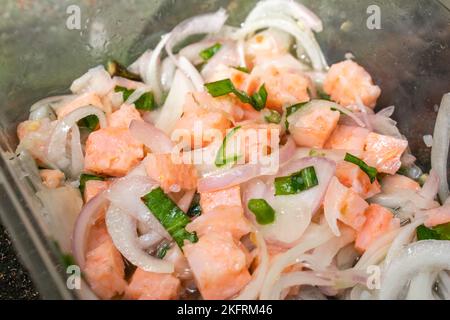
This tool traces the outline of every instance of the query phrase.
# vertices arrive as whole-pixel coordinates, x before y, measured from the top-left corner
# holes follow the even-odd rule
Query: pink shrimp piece
[[[395,175],[389,176],[385,176],[382,181],[381,186],[382,189],[384,193],[391,193],[397,190],[406,190],[404,189],[418,191],[421,189],[420,184],[415,181],[405,176],[396,174]]]
[[[379,172],[394,174],[401,168],[401,157],[408,145],[407,141],[388,136],[377,134],[372,132],[367,136],[365,149],[365,153],[363,159],[370,166],[376,167]]]
[[[371,204],[367,209],[365,213],[366,221],[363,227],[357,234],[355,244],[355,248],[361,252],[367,250],[374,241],[383,235],[392,230],[400,227],[400,223],[399,219],[395,218],[391,212],[387,209],[377,204]]]
[[[231,207],[234,206],[242,206],[241,196],[240,191],[240,185],[217,191],[211,192],[201,193],[200,200],[200,204],[203,212],[207,213],[213,211],[216,207],[225,206]]]
[[[329,138],[325,145],[325,149],[331,149],[354,150],[364,150],[366,139],[370,131],[364,128],[351,126],[342,125],[338,125]]]
[[[295,122],[289,124],[289,129],[297,145],[301,147],[322,148],[336,127],[340,116],[339,112],[330,110],[329,108],[315,108],[296,118]]]
[[[89,284],[94,292],[102,299],[110,299],[115,296],[121,294],[125,291],[127,284],[124,278],[124,263],[121,256],[109,236],[103,235],[101,243],[97,237],[95,245],[91,244],[87,246],[93,248],[86,254],[86,264],[83,271]]]
[[[240,206],[220,206],[216,207],[212,210],[202,214],[201,216],[197,218],[187,226],[187,230],[191,232],[196,231],[200,237],[210,232],[214,233],[223,234],[228,232],[232,234],[235,239],[239,239],[243,236],[251,232],[251,226],[248,220],[245,218],[243,208]]]
[[[336,176],[343,185],[350,188],[361,196],[365,199],[369,198],[373,196],[381,191],[380,186],[376,179],[372,184],[367,174],[363,171],[356,165],[352,163],[344,161],[337,162]]]
[[[62,118],[71,112],[79,108],[91,105],[95,107],[99,108],[108,114],[111,112],[111,109],[106,107],[102,102],[102,99],[97,95],[93,93],[85,93],[75,98],[63,106],[57,109],[56,111],[58,119]]]
[[[424,222],[425,226],[430,228],[433,227],[443,224],[449,223],[450,221],[450,199],[448,199],[444,204],[443,206],[426,211],[427,216],[428,216],[426,221]]]
[[[108,189],[111,183],[109,181],[93,180],[89,180],[85,182],[84,196],[84,200],[86,204],[88,202],[98,194]]]
[[[178,297],[181,285],[180,280],[171,274],[164,274],[151,272],[147,272],[139,268],[138,267],[133,275],[130,283],[126,289],[124,296],[124,299],[137,300],[172,300]]]
[[[47,149],[49,141],[49,138],[55,125],[56,121],[51,122],[47,119],[42,119],[40,120],[27,120],[19,124],[17,128],[17,134],[20,141],[19,149],[22,148],[28,150],[33,158],[40,164],[47,164]]]
[[[142,120],[142,118],[139,112],[135,107],[134,105],[123,104],[120,108],[120,109],[114,112],[108,116],[108,123],[110,127],[121,128],[129,128],[131,121],[136,120]]]
[[[230,233],[216,233],[212,232],[202,236],[197,243],[185,245],[183,249],[190,265],[200,292],[203,298],[207,300],[217,299],[218,300],[231,298],[242,290],[251,280],[251,276],[247,268],[246,254],[238,246]]]
[[[367,107],[374,108],[381,93],[380,87],[374,85],[370,74],[365,69],[354,62],[349,60],[332,65],[327,74],[324,84],[324,91],[331,96],[331,99],[344,106],[349,106],[358,103],[358,98]]]
[[[280,69],[272,65],[261,67],[256,66],[253,70],[248,81],[246,90],[249,95],[251,95],[258,91],[264,83],[268,94],[266,105],[266,107],[282,113],[283,106],[289,106],[298,103],[310,101],[310,97],[308,90],[312,85],[311,81],[307,76],[303,75],[298,72],[294,72],[288,69]]]
[[[90,134],[86,143],[85,167],[85,171],[111,176],[119,177],[125,175],[136,165],[143,159],[144,155],[143,145],[132,137],[128,129],[124,128],[113,128],[110,127],[98,130]]]
[[[40,170],[40,176],[43,182],[43,185],[47,187],[47,188],[54,189],[59,187],[62,183],[65,178],[65,177],[64,173],[59,170],[54,170],[42,169],[44,170]]]
[[[266,59],[270,59],[271,57],[285,54],[289,52],[290,46],[292,41],[290,36],[276,30],[266,30],[258,33],[245,42],[245,46],[246,60],[249,61],[251,66],[257,65],[255,60],[263,56]]]
[[[197,172],[194,165],[182,163],[174,163],[172,160],[171,154],[149,154],[146,159],[146,170],[148,175],[155,180],[158,181],[166,193],[173,192],[178,192],[182,190],[191,190],[196,188],[197,184]]]

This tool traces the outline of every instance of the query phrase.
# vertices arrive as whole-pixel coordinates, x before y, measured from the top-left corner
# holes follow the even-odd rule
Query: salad
[[[359,60],[347,59],[329,65],[314,36],[323,29],[321,20],[307,8],[293,0],[264,0],[257,4],[240,27],[228,26],[226,10],[193,17],[182,22],[128,67],[113,60],[93,68],[72,83],[69,94],[47,98],[32,105],[28,119],[18,125],[18,157],[34,159],[36,195],[43,205],[49,232],[64,256],[82,271],[84,288],[100,299],[360,299],[450,299],[450,204],[447,170],[449,139],[450,93],[445,95],[439,108],[434,135],[425,139],[432,147],[432,168],[427,174],[417,166],[406,141],[392,117],[395,107],[388,107],[375,112],[381,91]]]

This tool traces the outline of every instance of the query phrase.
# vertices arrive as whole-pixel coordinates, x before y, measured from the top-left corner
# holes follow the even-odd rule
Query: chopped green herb
[[[97,116],[95,115],[90,115],[82,119],[78,122],[79,127],[84,127],[90,130],[90,131],[94,131],[98,128],[99,122],[99,120]]]
[[[450,240],[450,223],[446,223],[432,228],[427,228],[426,226],[422,225],[418,227],[417,227],[416,231],[418,240]]]
[[[259,111],[265,108],[265,107],[267,100],[267,95],[268,97],[267,91],[265,87],[265,84],[264,84],[259,88],[258,92],[254,93],[251,98],[252,98],[253,103],[252,104],[253,108]]]
[[[261,225],[267,225],[273,223],[275,220],[275,212],[273,208],[268,204],[266,200],[262,199],[251,199],[248,203],[248,207],[251,212],[253,212],[256,218],[257,222]]]
[[[221,146],[216,156],[215,163],[216,167],[221,167],[230,163],[234,163],[242,156],[236,154],[230,157],[227,157],[226,146],[228,141],[235,133],[235,132],[241,128],[242,127],[238,126],[234,128],[225,136],[225,137]]]
[[[146,92],[139,97],[139,99],[134,102],[136,109],[147,111],[151,111],[156,109],[157,108],[153,93],[151,92]],[[119,86],[115,86],[115,92],[122,92],[123,96],[123,100],[125,101],[133,94],[135,90]]]
[[[202,211],[200,204],[200,194],[196,193],[191,204],[189,209],[188,210],[187,215],[192,218],[195,217],[197,217],[201,215]]]
[[[59,256],[59,259],[64,268],[66,269],[70,266],[75,265],[77,265],[76,261],[73,255],[68,253],[63,253],[59,244],[57,241],[53,241]]]
[[[158,246],[156,253],[156,255],[159,259],[163,259],[166,255],[168,250],[169,250],[171,246],[170,243],[165,242],[165,243],[162,244]]]
[[[363,161],[357,157],[351,154],[347,153],[344,159],[345,161],[358,165],[362,171],[363,171],[367,174],[370,179],[371,184],[372,183],[376,180],[377,176],[377,169],[373,167],[369,166]]]
[[[234,66],[236,67],[232,67],[235,69],[242,72],[249,74],[250,72],[250,71],[247,67],[239,66]]]
[[[100,176],[89,174],[81,174],[80,179],[80,183],[79,188],[82,194],[84,194],[86,183],[88,181],[93,180],[104,181],[105,179],[105,178]]]
[[[184,246],[184,240],[188,240],[192,243],[198,242],[198,238],[195,232],[191,233],[185,229],[186,225],[190,222],[190,218],[165,194],[161,188],[156,188],[145,196],[142,198],[145,204],[159,221],[176,242],[180,248]]]
[[[289,176],[275,178],[275,183],[274,181],[275,189],[275,196],[284,195],[290,195],[297,194],[303,191],[305,191],[318,185],[318,181],[314,167],[310,166],[299,171]]]
[[[305,106],[308,102],[302,102],[304,103],[299,103],[286,108],[286,117],[285,124],[287,130],[289,126],[289,123],[287,119],[288,117],[300,109]]]
[[[109,60],[106,65],[106,68],[108,72],[111,76],[117,76],[131,80],[141,82],[142,78],[138,75],[127,70],[127,68],[116,61],[114,60]]]
[[[265,120],[269,123],[279,124],[281,121],[281,114],[274,110],[270,110],[268,115],[265,116]]]
[[[236,95],[241,102],[249,104],[256,110],[260,111],[265,107],[267,100],[267,91],[264,84],[262,84],[258,91],[251,96],[244,92],[240,90],[236,89],[234,85],[230,79],[226,79],[204,84],[210,94],[214,97],[219,97],[228,94],[232,93]]]
[[[208,61],[210,59],[220,50],[222,46],[220,43],[217,43],[212,46],[200,52],[199,55],[204,61]]]

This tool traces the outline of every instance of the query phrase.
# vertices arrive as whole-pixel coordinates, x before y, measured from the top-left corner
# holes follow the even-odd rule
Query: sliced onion
[[[439,110],[437,117],[433,138],[433,145],[431,153],[431,163],[432,167],[440,178],[439,193],[439,197],[442,203],[449,197],[449,187],[447,177],[447,168],[449,148],[450,138],[450,93],[446,93],[443,98]]]
[[[306,158],[298,160],[294,160],[286,164],[277,175],[277,177],[288,176],[305,168],[312,166],[314,167],[319,184],[312,188],[294,195],[279,196],[275,196],[274,178],[268,181],[268,187],[264,198],[277,213],[275,221],[271,225],[260,226],[260,229],[266,240],[283,247],[291,247],[295,245],[310,224],[311,219],[317,211],[321,205],[327,189],[330,182],[335,173],[336,167],[335,163],[329,160],[316,157],[318,158]]]
[[[77,94],[88,93],[94,93],[103,96],[109,93],[113,88],[114,84],[109,73],[105,70],[104,66],[101,65],[94,68],[88,70],[88,72],[73,82],[70,89],[73,93]]]
[[[105,195],[105,192],[103,192],[94,197],[90,201],[85,204],[77,219],[74,230],[72,240],[72,245],[74,257],[79,266],[83,270],[85,263],[85,258],[87,242],[88,237],[90,229],[96,222],[104,213],[105,206],[109,203]]]
[[[146,50],[139,58],[128,67],[129,68],[127,69],[136,74],[139,74],[144,82],[144,83],[148,83],[147,78],[147,69],[150,63],[150,60],[152,56],[152,50]]]
[[[434,300],[433,292],[435,281],[437,274],[434,272],[420,272],[412,278],[406,298],[406,300]]]
[[[124,103],[130,105],[135,103],[141,96],[147,92],[151,91],[151,88],[146,86],[142,86],[138,88],[128,97],[128,98]]]
[[[306,27],[310,28],[316,32],[321,32],[323,29],[322,21],[310,10],[303,5],[295,1],[291,0],[268,0],[264,1],[260,1],[255,7],[249,14],[246,19],[246,22],[255,21],[273,14],[284,14],[304,23]]]
[[[290,34],[296,38],[298,46],[304,48],[315,70],[326,70],[328,66],[321,50],[314,36],[310,30],[301,27],[288,17],[284,18],[264,18],[246,23],[243,26],[234,36],[235,40],[243,39],[248,35],[253,33],[259,30],[271,27],[281,30]]]
[[[343,198],[347,192],[347,188],[342,188],[342,185],[336,177],[333,177],[330,183],[323,203],[324,209],[324,215],[327,222],[330,228],[334,235],[338,237],[341,235],[337,222],[340,215],[341,205],[339,199]]]
[[[177,203],[177,205],[183,212],[187,213],[194,198],[195,194],[195,190],[189,190],[185,192],[185,193]]]
[[[236,166],[230,169],[222,170],[206,175],[198,181],[198,191],[201,193],[215,191],[238,185],[260,176],[265,176],[275,174],[278,170],[278,166],[271,171],[271,170],[262,164],[266,159],[269,164],[272,159],[280,165],[282,165],[291,159],[295,152],[295,144],[292,139],[289,139],[285,145],[268,157],[259,163],[255,164],[250,163]],[[277,157],[279,161],[275,161]]]
[[[201,75],[197,69],[192,64],[188,59],[181,55],[178,59],[178,66],[191,81],[193,84],[197,92],[203,92],[204,90],[204,81]]]
[[[146,176],[126,176],[126,177],[119,179],[111,186],[106,195],[111,204],[120,209],[125,213],[130,215],[139,221],[148,225],[152,231],[157,233],[161,236],[170,239],[170,237],[167,232],[156,218],[145,205],[142,201],[141,198],[147,194],[157,186],[156,182]]]
[[[425,199],[432,201],[434,200],[438,192],[439,186],[439,177],[434,169],[433,168],[430,172],[426,181],[419,192],[417,193]]]
[[[207,82],[211,82],[217,80],[222,80],[224,77],[217,78],[218,70],[221,68],[228,68],[231,66],[239,66],[241,62],[240,59],[238,49],[236,43],[231,41],[222,41],[222,46],[220,50],[210,59],[202,69],[201,74]]]
[[[77,125],[74,125],[71,130],[71,173],[72,177],[79,177],[84,167],[84,157],[80,139],[80,131]]]
[[[165,154],[171,153],[173,149],[174,145],[173,143],[166,134],[154,126],[146,122],[137,120],[133,120],[130,124],[130,131],[133,137],[144,144],[154,153]]]
[[[161,81],[162,87],[164,91],[169,92],[173,82],[176,70],[176,66],[170,58],[167,58],[163,60],[161,67]]]
[[[70,164],[70,160],[67,158],[66,151],[67,136],[72,127],[76,125],[78,121],[90,115],[94,115],[98,117],[101,129],[107,126],[106,118],[104,112],[99,108],[91,106],[85,106],[77,109],[64,116],[57,124],[51,136],[48,148],[48,160],[56,164],[61,170],[66,170]]]
[[[165,273],[172,273],[174,270],[174,266],[171,262],[153,257],[140,248],[140,244],[138,239],[136,222],[134,218],[115,206],[111,205],[108,210],[105,219],[108,231],[112,239],[115,246],[124,257],[134,265],[148,272]]]
[[[146,75],[145,79],[147,84],[152,88],[152,91],[155,97],[155,100],[158,105],[162,105],[163,95],[163,91],[161,85],[160,62],[161,55],[162,51],[166,45],[168,40],[169,40],[170,34],[166,34],[162,36],[161,40],[156,47],[153,52],[151,56]]]
[[[192,64],[197,65],[201,64],[204,61],[200,55],[201,52],[206,49],[216,44],[218,41],[214,39],[205,39],[205,40],[194,43],[187,46],[180,50],[179,55],[184,57],[188,59]]]
[[[300,271],[298,272],[291,272],[281,276],[280,279],[274,287],[268,299],[275,300],[280,300],[281,292],[286,289],[295,286],[307,285],[312,286],[333,286],[333,281],[328,279],[324,279],[317,276],[315,272],[307,271]]]
[[[415,236],[417,227],[423,224],[425,220],[425,217],[419,217],[409,224],[401,228],[399,232],[393,242],[392,242],[388,252],[384,261],[385,266],[389,265],[394,257],[403,249],[403,247],[410,243]]]
[[[271,265],[267,273],[261,292],[260,299],[264,300],[272,298],[271,294],[273,287],[280,277],[285,268],[295,263],[298,257],[304,253],[321,245],[331,239],[333,235],[327,225],[318,226],[312,223],[296,246],[283,253],[280,254],[274,257]]]
[[[316,248],[313,253],[315,261],[315,263],[320,270],[324,270],[330,266],[333,260],[340,250],[344,247],[351,243],[355,240],[355,232],[350,228],[343,228],[342,235],[334,238],[330,240],[326,243]]]
[[[414,243],[403,249],[401,253],[392,260],[383,275],[382,283],[379,296],[380,300],[387,300],[398,299],[404,287],[411,278],[420,272],[424,272],[446,270],[450,270],[450,241],[432,240],[425,240]]]
[[[220,31],[228,17],[227,13],[224,9],[220,9],[216,12],[197,16],[186,20],[182,22],[173,29],[168,38],[165,47],[169,56],[180,69],[189,77],[190,68],[184,69],[185,65],[177,59],[173,53],[173,48],[182,41],[192,35],[210,33],[216,33]]]
[[[186,96],[189,92],[193,92],[195,90],[193,84],[185,74],[181,71],[177,70],[174,77],[171,89],[163,106],[162,106],[160,114],[155,122],[155,126],[167,134],[171,134],[175,127],[177,122],[181,117],[183,113],[183,109],[185,101]]]
[[[256,244],[258,251],[259,264],[257,268],[252,275],[252,279],[247,285],[234,300],[254,300],[258,298],[269,266],[269,257],[266,244],[263,237],[259,232],[255,232],[255,236]]]
[[[77,97],[73,95],[63,95],[59,96],[49,97],[36,102],[30,108],[30,113],[29,120],[39,120],[43,118],[50,118],[50,120],[56,120],[55,110],[56,110],[61,106],[65,105],[69,101],[70,101]]]
[[[157,233],[153,232],[150,232],[139,236],[138,241],[141,248],[145,250],[148,250],[154,247],[163,240],[165,239]]]

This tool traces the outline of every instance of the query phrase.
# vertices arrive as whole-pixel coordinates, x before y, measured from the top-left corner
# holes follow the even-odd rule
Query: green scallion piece
[[[157,107],[154,97],[153,93],[151,92],[146,92],[140,96],[139,99],[134,102],[136,109],[146,111],[151,111],[156,109]],[[125,101],[133,94],[135,90],[119,86],[115,86],[115,92],[122,92],[123,96],[123,100]]]
[[[273,223],[275,220],[275,212],[273,208],[268,204],[266,200],[262,199],[251,199],[248,203],[248,207],[250,211],[254,214],[259,225],[267,225]]]
[[[94,180],[100,181],[104,181],[105,179],[105,178],[100,176],[89,174],[81,174],[80,179],[80,183],[79,188],[82,194],[84,194],[85,189],[87,181]]]
[[[259,111],[265,108],[266,103],[268,94],[264,84],[262,84],[258,91],[251,96],[244,92],[240,90],[236,89],[234,85],[230,79],[224,79],[218,81],[205,84],[205,86],[209,94],[210,94],[214,97],[218,97],[226,95],[232,93],[236,95],[241,102],[246,103],[251,105],[254,109]]]
[[[450,240],[450,223],[446,223],[432,228],[429,228],[423,225],[420,225],[416,230],[417,237],[419,241],[422,240]]]
[[[157,247],[156,254],[156,255],[159,259],[163,259],[166,255],[168,250],[169,250],[171,246],[170,243],[165,242],[163,243]]]
[[[156,188],[146,195],[143,198],[144,203],[176,242],[180,248],[182,248],[186,239],[192,243],[198,242],[198,238],[195,232],[191,233],[185,229],[186,225],[190,222],[190,218],[167,196],[161,188]]]
[[[265,116],[265,120],[269,123],[279,124],[281,121],[281,114],[274,110],[270,110],[268,115]]]
[[[355,156],[351,154],[347,153],[344,159],[346,161],[354,164],[359,166],[361,170],[365,172],[367,174],[369,178],[371,183],[373,183],[377,177],[378,171],[377,173],[377,169],[368,165],[362,160]]]
[[[232,129],[225,137],[219,150],[216,156],[215,163],[216,167],[221,167],[228,164],[233,163],[234,163],[242,156],[238,155],[234,155],[230,157],[227,157],[226,147],[228,141],[236,132],[238,130],[242,127],[238,126]]]
[[[222,46],[220,43],[217,43],[212,46],[208,48],[205,49],[199,53],[199,55],[204,61],[208,61],[210,59],[220,50]]]
[[[308,103],[309,102],[302,102],[304,103],[299,103],[286,108],[286,115],[285,126],[287,130],[289,126],[289,123],[287,119],[288,117],[300,109]]]
[[[250,71],[247,67],[239,66],[234,66],[236,67],[232,67],[235,69],[242,72],[249,74],[250,72]]]
[[[88,129],[90,132],[94,131],[98,128],[99,124],[99,120],[97,116],[95,115],[90,115],[82,119],[78,122],[79,127],[83,127]]]
[[[318,181],[316,173],[314,167],[310,166],[299,171],[289,176],[275,178],[274,184],[275,188],[275,196],[286,195],[290,195],[297,194],[301,192],[312,188],[318,185]]]

